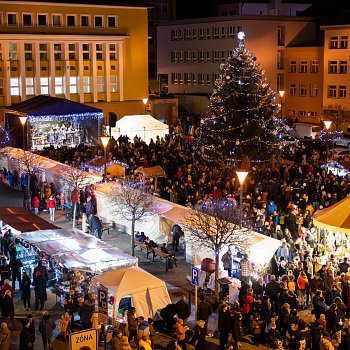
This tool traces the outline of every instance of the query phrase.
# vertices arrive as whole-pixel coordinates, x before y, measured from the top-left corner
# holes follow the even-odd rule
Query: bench
[[[134,241],[134,247],[140,247],[141,252],[144,248],[146,250],[147,258],[149,257],[149,254],[153,253],[153,249],[148,247],[148,245],[144,243],[136,241]]]
[[[156,248],[152,248],[153,252],[153,262],[156,256],[159,256],[161,260],[165,259],[166,271],[166,272],[168,271],[169,263],[169,259],[173,259],[173,262],[175,266],[177,266],[176,262],[176,258],[170,254],[165,253],[160,250],[161,249]]]
[[[110,233],[110,230],[113,229],[113,225],[109,223],[105,223],[101,222],[102,224],[102,234],[105,230],[109,236]]]

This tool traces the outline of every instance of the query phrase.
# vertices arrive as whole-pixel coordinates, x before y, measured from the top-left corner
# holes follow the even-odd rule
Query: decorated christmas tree
[[[208,160],[225,160],[230,164],[234,164],[247,157],[254,162],[264,161],[269,159],[276,146],[276,131],[278,127],[278,122],[274,115],[278,112],[278,104],[274,93],[264,76],[264,72],[256,62],[254,55],[245,48],[243,32],[238,33],[239,45],[220,67],[220,74],[214,85],[214,90],[211,96],[208,115],[202,119],[199,139],[201,151]]]

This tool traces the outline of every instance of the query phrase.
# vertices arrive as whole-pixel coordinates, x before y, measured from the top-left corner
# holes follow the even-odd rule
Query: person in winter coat
[[[297,280],[298,291],[297,292],[298,296],[298,300],[300,309],[304,309],[306,306],[306,298],[305,300],[306,295],[306,291],[308,287],[309,283],[308,279],[304,271],[301,271]]]
[[[150,336],[150,331],[148,321],[142,316],[141,315],[138,319],[138,321],[137,338],[140,339],[143,337],[145,337],[148,339]]]
[[[187,350],[185,338],[186,332],[188,329],[188,328],[186,325],[185,327],[182,319],[178,319],[175,325],[176,333],[177,343],[181,346],[182,350]]]
[[[33,200],[32,201],[32,205],[34,209],[34,212],[37,216],[39,213],[39,211],[40,201],[38,197],[39,196],[34,196]]]
[[[98,237],[100,240],[102,237],[102,224],[100,220],[97,216],[98,215],[92,215],[89,222],[90,228],[90,233],[96,237]]]
[[[129,342],[133,340],[136,342],[137,340],[137,320],[135,316],[136,311],[137,310],[133,307],[132,306],[127,314],[127,319],[129,334],[128,340]]]
[[[56,199],[54,194],[51,194],[47,202],[48,207],[50,215],[50,223],[53,223],[55,220],[55,213],[56,203]]]
[[[16,322],[14,318],[15,313],[13,299],[12,295],[10,290],[7,290],[5,293],[2,304],[2,312],[3,318],[7,323],[8,325],[8,321],[11,320],[12,329],[16,327]]]
[[[119,328],[114,334],[112,340],[112,350],[131,350],[131,347],[126,336],[123,336],[123,334],[121,330]]]
[[[26,271],[23,271],[22,276],[22,282],[20,287],[21,293],[21,299],[23,300],[24,308],[28,311],[31,307],[30,303],[31,295],[31,288],[30,290],[31,284],[31,280],[29,276],[27,275]]]
[[[226,348],[227,338],[228,338],[228,334],[229,328],[228,330],[229,318],[229,306],[226,304],[222,304],[220,307],[219,311],[218,324],[218,329],[220,334],[219,337],[219,342],[220,340],[219,346],[220,350],[222,350]]]
[[[334,273],[332,268],[329,268],[323,279],[324,283],[324,287],[326,291],[330,290],[332,287],[334,283]]]
[[[47,299],[47,292],[46,288],[49,277],[46,267],[43,264],[41,260],[38,261],[38,266],[34,269],[33,276],[33,280],[32,285],[34,286],[35,292],[35,307],[37,311],[39,308],[39,301],[40,303],[40,310],[43,310],[45,302]]]
[[[67,332],[69,324],[71,318],[69,314],[67,313],[66,313],[62,315],[61,319],[58,324],[58,327],[61,331],[64,341],[67,341]]]
[[[332,344],[331,338],[329,334],[330,333],[325,333],[322,337],[320,341],[320,350],[334,350],[334,346]]]
[[[205,323],[203,320],[199,320],[196,325],[195,328],[193,336],[191,341],[194,345],[195,346],[195,350],[204,350],[207,348],[206,345],[206,337],[205,328]]]
[[[23,350],[32,350],[33,348],[32,338],[30,330],[31,322],[27,318],[23,324],[23,326],[20,335],[20,349]]]
[[[186,302],[186,298],[183,294],[180,299],[176,304],[176,311],[178,318],[182,319],[185,325],[188,317],[190,316],[191,312],[190,307]]]
[[[205,335],[207,332],[207,325],[209,317],[212,313],[212,309],[210,303],[207,302],[204,297],[202,297],[197,307],[197,319],[199,320],[203,320],[204,322],[204,327]]]
[[[86,298],[83,305],[81,307],[79,312],[81,324],[83,329],[87,329],[91,328],[92,324],[91,320],[94,310],[94,308],[95,304],[93,300],[90,300],[90,298]]]
[[[56,327],[54,320],[52,319],[47,311],[45,311],[41,320],[38,327],[39,332],[41,333],[43,345],[43,349],[46,350],[53,350],[53,346],[52,339],[53,331]]]
[[[223,264],[224,270],[228,271],[228,276],[230,277],[234,277],[232,276],[233,262],[233,255],[231,249],[231,247],[229,247],[227,252],[222,256],[221,260]]]
[[[11,270],[12,282],[12,287],[14,291],[15,289],[16,280],[18,280],[19,286],[20,288],[21,284],[21,269],[23,266],[23,265],[20,259],[19,259],[15,256],[13,256],[10,261],[9,266]]]
[[[11,348],[11,332],[8,328],[7,323],[3,322],[2,324],[1,322],[0,339],[0,349],[3,350],[10,350]]]
[[[171,335],[173,330],[174,322],[174,317],[176,314],[176,305],[174,304],[168,304],[167,306],[160,311],[160,315],[164,321],[167,335]]]

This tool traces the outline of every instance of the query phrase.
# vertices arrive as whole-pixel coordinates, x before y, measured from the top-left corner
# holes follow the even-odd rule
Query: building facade
[[[0,106],[7,106],[41,94],[61,97],[102,108],[105,113],[112,111],[122,114],[139,112],[143,110],[142,98],[148,97],[148,9],[145,3],[135,0],[113,2],[101,1],[46,2],[42,1],[0,1]]]

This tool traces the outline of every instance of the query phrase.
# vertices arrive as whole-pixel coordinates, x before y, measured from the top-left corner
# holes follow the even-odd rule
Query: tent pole
[[[115,327],[116,325],[117,309],[117,303],[118,301],[115,297],[114,301],[113,310],[113,315],[112,326]]]

